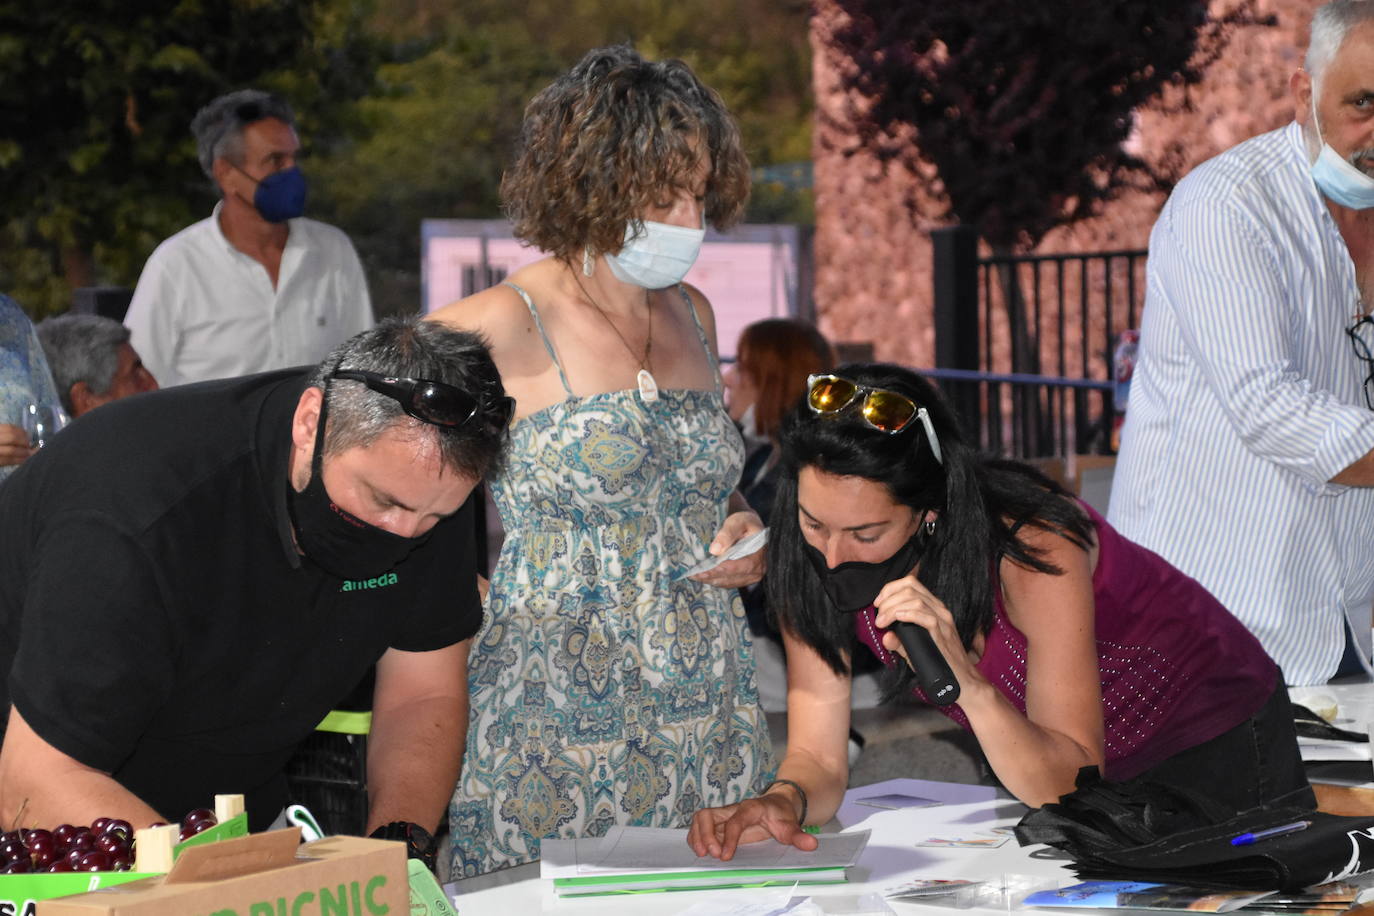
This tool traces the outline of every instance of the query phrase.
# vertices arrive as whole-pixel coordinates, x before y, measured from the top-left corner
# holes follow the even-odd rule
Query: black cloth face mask
[[[832,569],[828,567],[823,553],[803,540],[803,549],[819,577],[826,594],[837,609],[846,613],[856,613],[870,607],[885,584],[909,573],[923,554],[928,537],[919,523],[916,530],[908,541],[885,561],[874,563],[855,561],[841,563]]]
[[[306,557],[331,575],[344,579],[370,579],[392,570],[413,550],[428,540],[428,533],[416,538],[402,537],[366,522],[343,509],[330,498],[324,485],[322,473],[322,456],[327,414],[328,387],[326,382],[315,437],[310,479],[303,491],[297,492],[288,482],[288,507],[300,547]]]

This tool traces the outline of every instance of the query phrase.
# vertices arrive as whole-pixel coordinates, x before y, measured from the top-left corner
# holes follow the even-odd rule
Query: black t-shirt
[[[389,647],[415,652],[442,648],[472,636],[480,624],[472,506],[443,521],[393,572],[373,579],[342,580],[325,572],[294,550],[286,501],[291,418],[310,375],[300,369],[174,388],[113,403],[80,418],[0,486],[0,703],[13,703],[40,737],[81,763],[107,772],[169,819],[211,804],[214,793],[245,793],[254,830],[266,825],[286,800],[282,768],[295,747]]]

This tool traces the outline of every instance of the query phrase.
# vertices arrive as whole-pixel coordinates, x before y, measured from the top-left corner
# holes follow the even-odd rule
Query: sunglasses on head
[[[858,415],[867,426],[890,435],[900,433],[918,418],[923,424],[932,452],[938,463],[943,463],[942,452],[928,411],[903,394],[886,389],[869,387],[835,375],[809,375],[807,402],[813,412],[822,416],[833,416],[845,411],[855,404],[859,404]]]
[[[449,428],[460,427],[472,419],[482,405],[479,400],[461,389],[443,382],[420,378],[391,377],[368,371],[335,369],[330,377],[361,382],[370,389],[387,396],[398,402],[406,414],[429,424]],[[499,426],[507,426],[513,412],[514,400],[504,396],[495,405],[497,413],[495,420]]]

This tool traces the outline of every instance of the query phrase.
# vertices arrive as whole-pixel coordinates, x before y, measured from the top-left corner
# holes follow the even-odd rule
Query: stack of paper
[[[556,894],[563,896],[778,885],[840,883],[846,880],[845,869],[855,863],[868,842],[869,831],[818,836],[818,849],[808,852],[770,840],[740,846],[731,862],[696,856],[687,844],[685,829],[614,827],[603,837],[568,840],[545,839],[541,844],[541,877],[553,880]]]
[[[1298,742],[1301,756],[1304,762],[1325,762],[1334,761],[1339,762],[1362,761],[1366,762],[1371,760],[1371,746],[1368,742],[1360,743],[1326,738],[1308,737],[1299,737]]]

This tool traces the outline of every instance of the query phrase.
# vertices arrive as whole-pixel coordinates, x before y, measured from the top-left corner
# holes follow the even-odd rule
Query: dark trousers
[[[1265,704],[1254,716],[1217,737],[1176,754],[1142,774],[1137,778],[1177,786],[1239,813],[1260,806],[1290,806],[1313,809],[1316,803],[1299,754],[1290,699],[1281,673],[1273,692]]]

